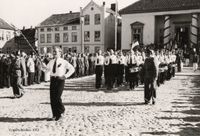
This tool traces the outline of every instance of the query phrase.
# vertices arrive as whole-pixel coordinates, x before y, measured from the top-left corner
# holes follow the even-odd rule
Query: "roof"
[[[196,9],[200,9],[200,0],[140,0],[120,10],[120,14],[126,14],[141,13],[156,12],[169,11],[186,10]]]
[[[69,24],[73,22],[74,22],[74,20],[80,19],[80,12],[75,12],[73,13],[72,11],[72,13],[56,14],[54,14],[52,15],[41,23],[40,22],[39,26],[51,26],[60,25],[64,25],[69,23]],[[79,22],[80,24],[80,21]]]
[[[4,29],[13,30],[15,29],[12,27],[6,22],[2,19],[0,17],[0,29]]]

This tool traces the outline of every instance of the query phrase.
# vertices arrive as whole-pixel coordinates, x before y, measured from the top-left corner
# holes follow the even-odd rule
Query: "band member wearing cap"
[[[99,89],[101,87],[102,83],[102,78],[103,70],[104,60],[104,56],[102,56],[102,52],[103,51],[99,50],[96,57],[95,62],[95,66],[96,66],[95,70],[96,78],[96,89]]]
[[[148,104],[152,98],[152,104],[155,104],[156,92],[156,82],[158,75],[158,68],[157,59],[155,59],[153,55],[153,51],[150,50],[148,48],[146,52],[146,56],[147,58],[145,59],[144,66],[144,94],[145,104]]]
[[[64,88],[65,79],[66,79],[71,76],[74,72],[75,70],[73,66],[67,61],[62,58],[61,57],[62,51],[59,47],[55,47],[54,52],[53,50],[54,59],[53,59],[48,63],[46,68],[45,69],[50,71],[50,77],[51,75],[50,84],[50,99],[51,107],[53,115],[53,116],[52,120],[56,120],[56,121],[60,119],[65,110],[64,106],[62,102],[61,96]],[[44,65],[43,67],[45,67]]]

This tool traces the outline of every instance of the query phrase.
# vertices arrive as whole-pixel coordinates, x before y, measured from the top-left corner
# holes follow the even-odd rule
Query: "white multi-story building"
[[[7,23],[2,19],[0,17],[0,50],[2,50],[2,48],[3,48],[5,44],[9,44],[10,42],[14,43],[14,29]]]
[[[52,52],[52,47],[59,46],[63,49],[64,53],[71,52],[75,52],[82,53],[84,52],[93,53],[100,49],[105,50],[108,48],[114,48],[115,20],[114,16],[106,11],[113,11],[105,7],[105,3],[103,3],[101,7],[92,0],[86,7],[80,8],[80,12],[71,12],[64,14],[55,14],[51,16],[45,20],[36,27],[37,31],[38,41],[38,46],[40,54],[44,53]]]

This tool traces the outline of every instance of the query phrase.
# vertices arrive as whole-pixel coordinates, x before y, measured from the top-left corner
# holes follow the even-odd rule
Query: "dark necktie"
[[[130,64],[132,64],[132,57],[130,57]]]
[[[110,64],[112,64],[112,59],[110,57]]]
[[[97,58],[97,64],[99,64],[99,58]]]
[[[57,60],[56,58],[53,66],[53,73],[56,73],[56,67],[57,63],[56,65]]]

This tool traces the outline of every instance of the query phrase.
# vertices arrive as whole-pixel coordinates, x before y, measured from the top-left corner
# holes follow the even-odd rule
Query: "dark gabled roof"
[[[73,12],[75,13],[71,12],[73,13],[58,14],[54,14],[52,15],[41,23],[40,22],[39,27],[42,26],[46,26],[59,25],[63,25],[73,22],[75,20],[79,19],[80,17],[80,12]]]
[[[0,17],[0,29],[4,29],[13,30],[15,29],[12,27],[6,22],[2,19]]]
[[[169,11],[186,10],[196,9],[200,9],[200,0],[140,0],[120,10],[120,14],[126,14],[139,13],[156,12]]]

